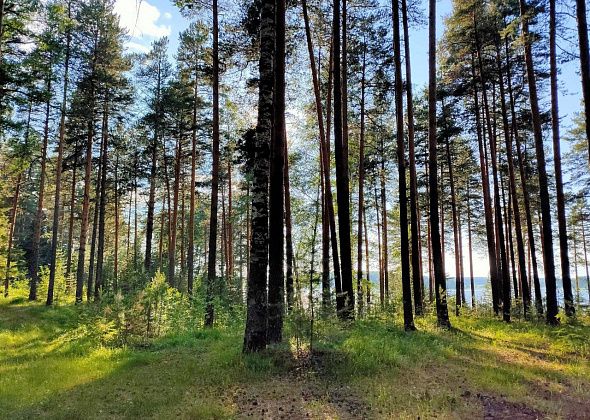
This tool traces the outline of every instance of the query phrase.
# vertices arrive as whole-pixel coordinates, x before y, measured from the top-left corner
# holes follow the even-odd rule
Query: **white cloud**
[[[169,20],[170,19],[172,18],[172,14],[168,12],[165,12],[164,14],[164,18]]]
[[[159,9],[145,0],[116,0],[114,11],[120,16],[120,24],[129,31],[130,36],[134,38],[152,37],[156,38],[164,36],[168,36],[171,32],[171,25],[157,24],[162,14]]]
[[[126,48],[132,52],[139,53],[145,53],[149,52],[150,48],[148,46],[138,43],[130,41],[125,44]]]

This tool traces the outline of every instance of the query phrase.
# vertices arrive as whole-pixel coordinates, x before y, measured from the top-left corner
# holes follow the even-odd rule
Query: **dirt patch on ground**
[[[483,418],[486,419],[527,420],[544,419],[545,417],[541,412],[530,407],[522,403],[514,403],[498,397],[480,394],[476,394],[475,397],[480,402],[483,407]]]
[[[296,355],[294,366],[286,374],[260,385],[250,387],[240,388],[234,391],[233,400],[236,407],[238,418],[289,419],[367,419],[371,418],[369,406],[359,396],[357,391],[346,385],[323,380],[323,354],[301,354]]]

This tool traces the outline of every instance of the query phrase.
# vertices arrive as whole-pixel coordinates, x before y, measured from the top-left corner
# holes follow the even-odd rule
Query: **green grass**
[[[563,418],[590,411],[590,320],[585,316],[552,329],[541,323],[520,321],[507,325],[491,317],[472,315],[452,319],[454,327],[451,331],[438,330],[432,314],[417,320],[418,332],[403,332],[400,319],[377,316],[348,325],[332,320],[316,322],[315,356],[305,364],[294,348],[294,339],[261,355],[241,355],[242,329],[240,325],[165,336],[142,348],[107,347],[100,335],[107,330],[89,308],[64,305],[48,309],[40,303],[30,303],[17,299],[0,299],[0,418],[235,418],[251,413],[255,417],[283,413],[290,405],[295,417],[307,415],[318,418],[354,417],[355,413],[372,418],[431,418],[483,417],[486,411],[505,407],[509,410],[530,409],[552,418]],[[295,325],[289,324],[286,332],[296,331]]]

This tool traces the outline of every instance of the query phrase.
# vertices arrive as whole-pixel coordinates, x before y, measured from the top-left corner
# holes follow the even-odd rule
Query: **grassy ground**
[[[399,319],[369,319],[346,326],[330,321],[315,323],[316,339],[313,354],[303,348],[298,351],[294,340],[262,355],[246,356],[241,355],[242,331],[238,326],[165,337],[143,348],[109,348],[100,344],[97,329],[88,325],[87,310],[68,305],[55,308],[0,298],[0,418],[241,418],[251,416],[255,418],[461,418],[590,418],[590,322],[587,317],[551,329],[540,323],[516,321],[509,326],[493,318],[478,316],[453,317],[453,331],[438,330],[431,315],[417,321],[418,332],[404,333]]]

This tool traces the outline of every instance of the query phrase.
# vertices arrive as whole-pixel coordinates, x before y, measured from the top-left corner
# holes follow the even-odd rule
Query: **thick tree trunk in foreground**
[[[284,302],[284,190],[285,140],[285,20],[285,0],[278,0],[275,4],[275,30],[274,73],[274,92],[273,105],[274,111],[272,128],[269,197],[269,276],[268,299],[268,329],[267,338],[269,344],[281,342],[282,337]]]
[[[255,141],[255,156],[252,172],[252,186],[251,193],[252,201],[251,246],[247,296],[247,316],[243,348],[243,352],[255,352],[263,350],[267,343],[267,280],[269,223],[268,212],[270,149],[272,134],[274,77],[273,68],[274,44],[274,0],[265,0],[261,7],[260,36],[259,81],[258,116]]]

